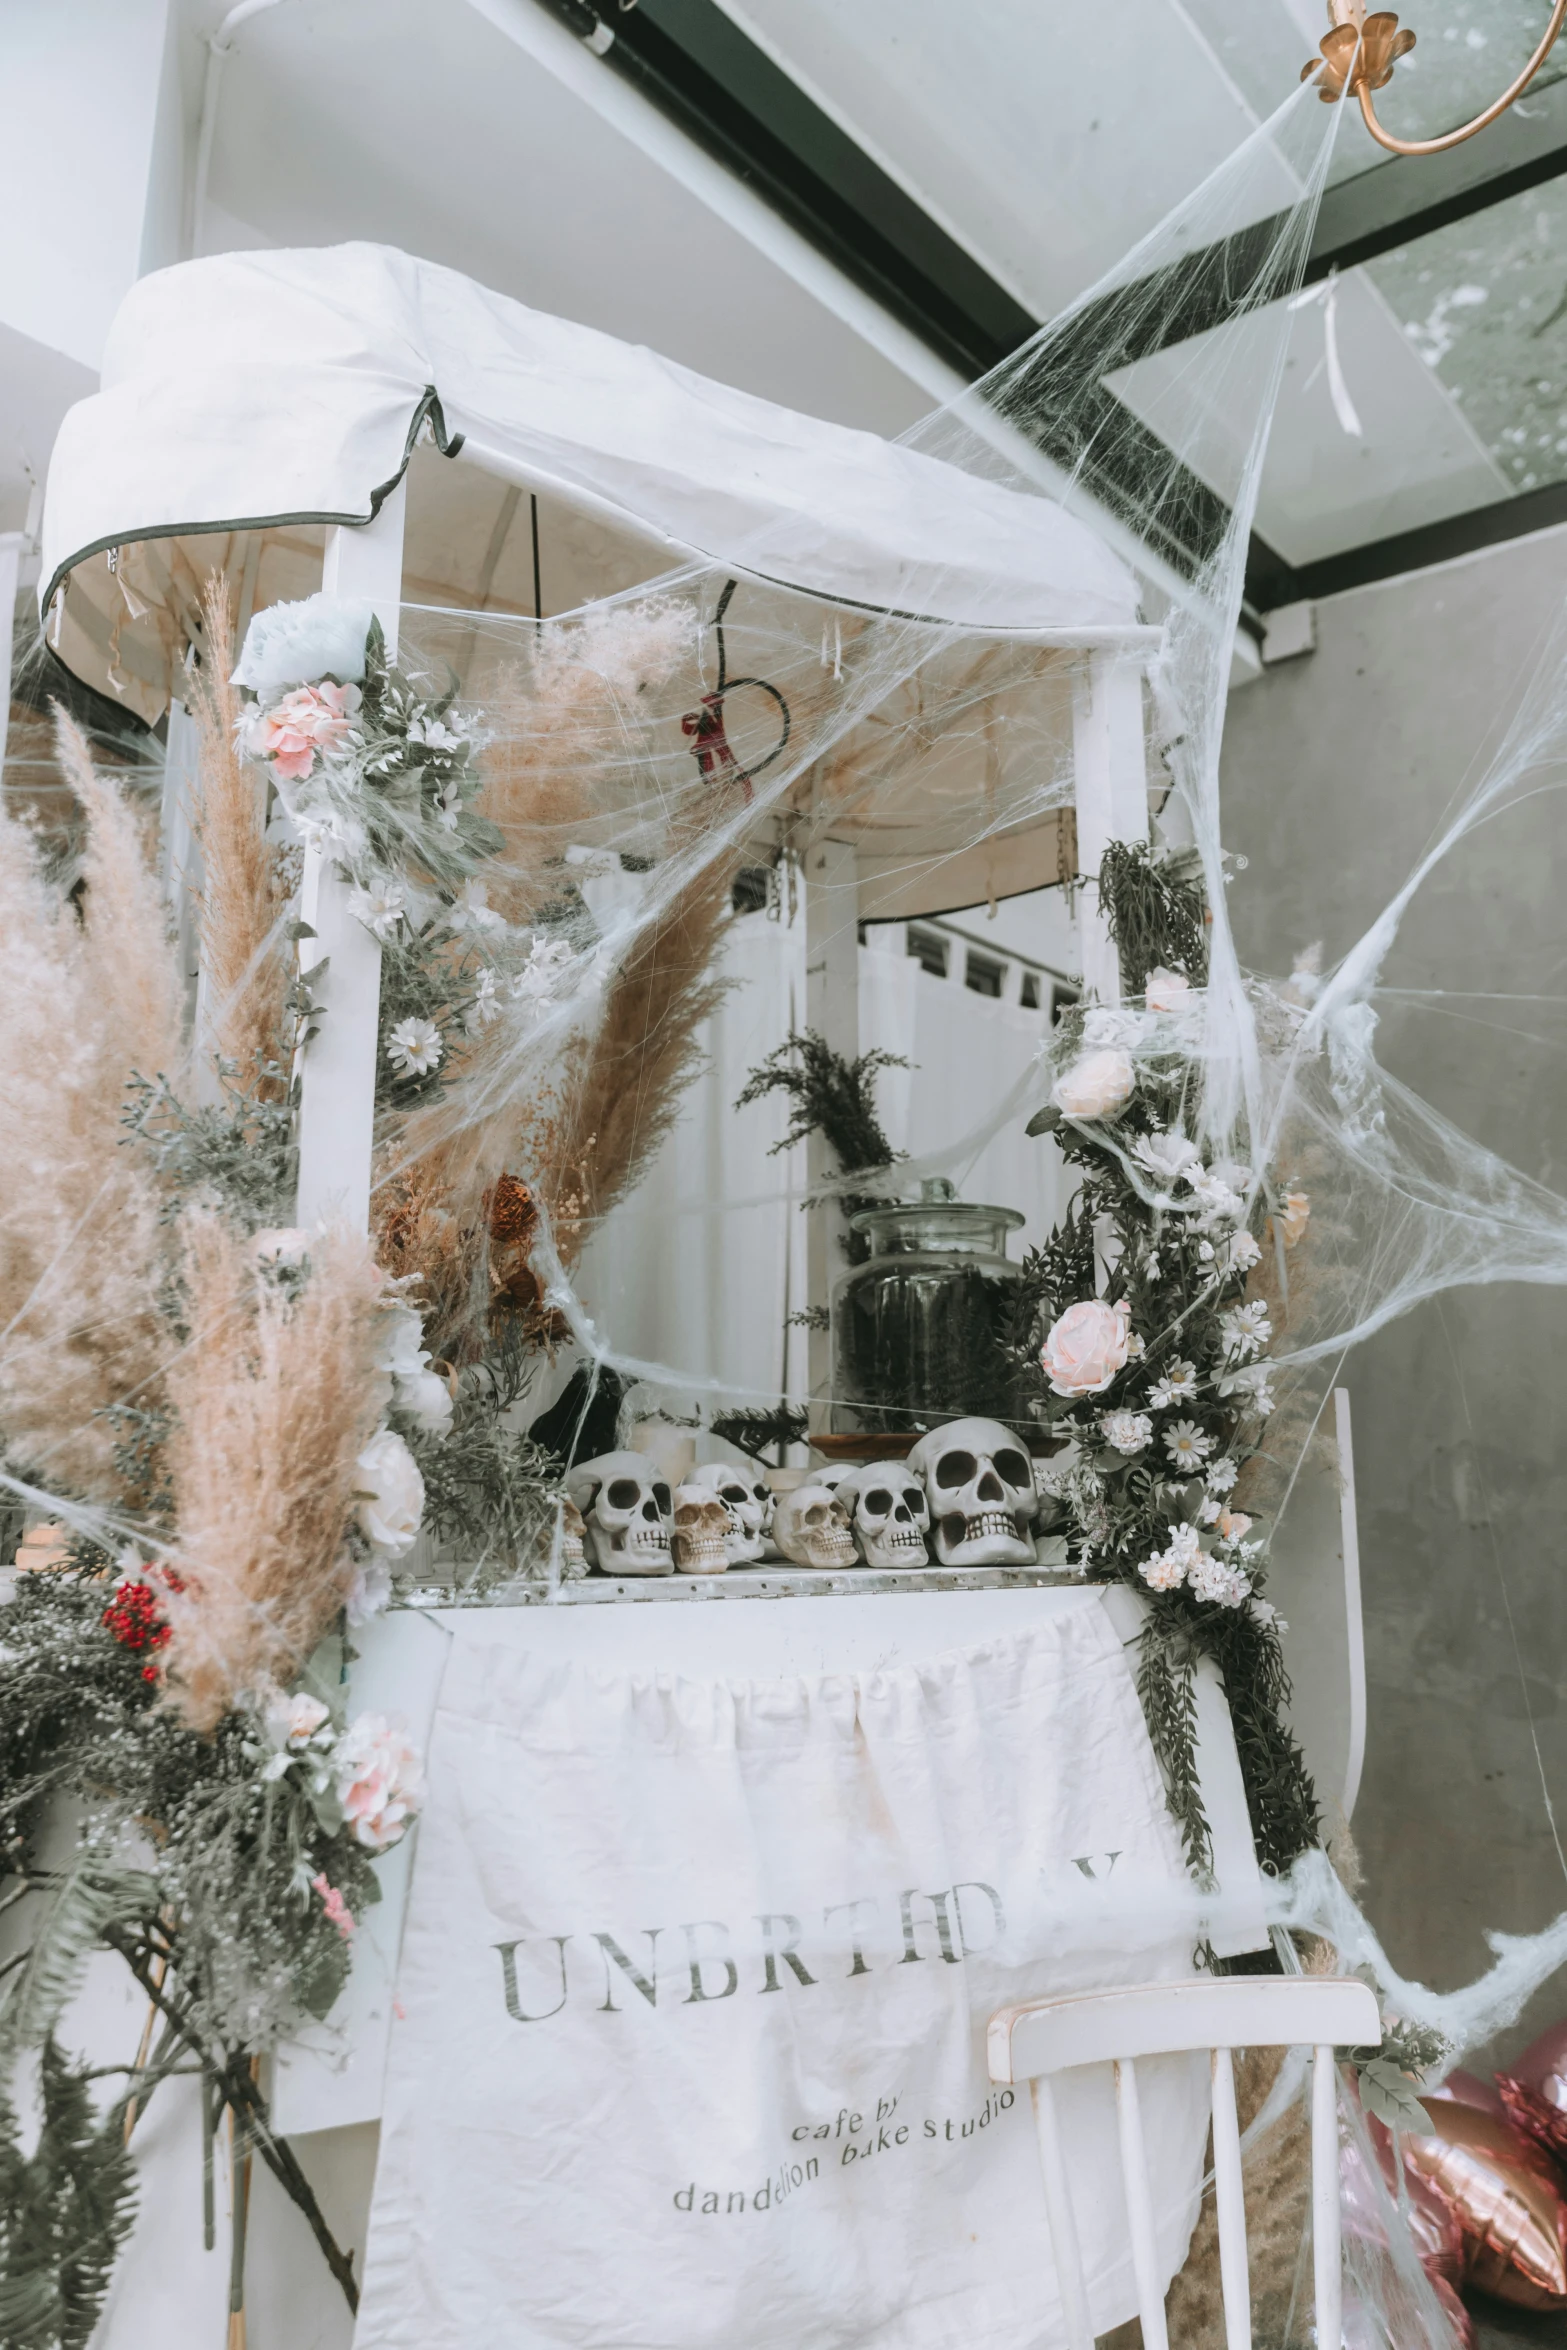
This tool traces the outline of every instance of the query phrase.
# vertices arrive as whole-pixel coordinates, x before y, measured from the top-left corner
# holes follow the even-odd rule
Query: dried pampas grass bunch
[[[528,669],[503,678],[490,699],[491,738],[482,754],[486,783],[477,807],[503,834],[504,846],[489,881],[490,897],[510,921],[528,923],[560,892],[563,857],[569,846],[597,838],[609,817],[624,823],[628,798],[642,770],[640,699],[668,682],[695,648],[697,621],[692,607],[663,597],[593,609],[581,621],[548,624],[541,632]]]
[[[260,1083],[264,1092],[277,1092],[277,1081],[260,1080],[262,1065],[281,1059],[289,961],[276,857],[264,834],[264,785],[239,756],[235,735],[241,709],[230,680],[235,656],[227,581],[214,574],[204,596],[205,658],[195,678],[193,704],[201,745],[194,829],[201,849],[200,944],[203,985],[203,1048],[236,1065],[244,1085]]]
[[[569,1130],[556,1173],[567,1179],[584,1169],[591,1218],[602,1218],[636,1186],[679,1116],[682,1098],[700,1063],[699,1026],[719,1008],[730,984],[712,971],[729,917],[736,859],[720,860],[694,877],[635,939],[607,989],[602,1016],[593,1034],[572,1048],[562,1090],[569,1109]],[[561,1204],[558,1196],[545,1201],[556,1221]]]
[[[115,1409],[157,1412],[168,1336],[157,1305],[164,1249],[160,1196],[150,1173],[122,1144],[127,1081],[134,1075],[178,1077],[182,1061],[178,978],[159,889],[137,817],[117,786],[97,774],[81,732],[63,714],[57,721],[58,758],[86,821],[81,912],[47,881],[29,829],[0,812],[0,1021],[7,1039],[6,1149],[0,1153],[0,1433],[11,1459],[39,1479],[111,1508],[139,1498],[117,1460]]]
[[[197,1210],[184,1220],[188,1340],[169,1371],[167,1391],[178,1421],[168,1447],[184,1593],[171,1597],[168,1684],[174,1704],[193,1728],[209,1729],[243,1697],[297,1674],[345,1601],[354,1568],[345,1547],[359,1455],[378,1426],[385,1388],[376,1371],[378,1306],[385,1286],[365,1240],[342,1231],[313,1240],[301,1284],[260,1271],[254,1249],[216,1214]]]
[[[727,991],[712,969],[727,924],[738,850],[699,861],[699,844],[682,842],[678,825],[671,855],[687,874],[632,936],[615,970],[582,998],[583,1019],[553,1054],[542,1053],[502,1023],[451,1044],[445,1097],[383,1132],[376,1216],[384,1261],[422,1278],[444,1354],[459,1360],[465,1350],[455,1325],[466,1315],[472,1337],[487,1314],[514,1312],[547,1342],[550,1330],[515,1237],[496,1230],[495,1203],[513,1183],[548,1217],[556,1250],[569,1270],[591,1226],[634,1188],[674,1123],[700,1057],[699,1030]],[[527,675],[514,677],[491,697],[483,814],[500,827],[507,845],[486,885],[495,911],[527,924],[563,892],[565,851],[647,785],[639,696],[668,682],[694,650],[696,623],[691,607],[661,598],[612,606],[543,632]]]

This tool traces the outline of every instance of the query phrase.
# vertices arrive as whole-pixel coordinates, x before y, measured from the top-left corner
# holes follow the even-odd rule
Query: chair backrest
[[[1227,2350],[1251,2350],[1250,2295],[1240,2144],[1231,2052],[1235,2047],[1312,2047],[1312,2202],[1316,2340],[1328,2350],[1342,2341],[1336,2047],[1378,2043],[1382,2028],[1375,1994],[1355,1979],[1315,1977],[1234,1977],[1181,1981],[1032,2001],[1001,2010],[990,2021],[987,2043],[990,2076],[999,2083],[1030,2082],[1046,2203],[1070,2350],[1093,2350],[1094,2336],[1051,2077],[1074,2067],[1109,2062],[1114,2066],[1121,2163],[1144,2350],[1169,2350],[1136,2071],[1137,2058],[1202,2050],[1210,2054],[1213,2154]]]

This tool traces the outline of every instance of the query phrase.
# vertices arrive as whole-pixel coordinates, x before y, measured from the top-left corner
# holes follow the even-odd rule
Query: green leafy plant
[[[1141,994],[1153,970],[1164,967],[1200,985],[1207,972],[1206,905],[1197,860],[1190,851],[1157,856],[1148,843],[1116,841],[1105,848],[1099,869],[1099,892],[1120,962],[1123,986],[1129,994]]]
[[[117,2252],[129,2234],[135,2217],[135,2178],[124,2129],[125,2098],[118,2099],[101,2118],[95,2109],[87,2070],[70,2064],[51,2034],[42,2043],[37,2072],[38,2135],[31,2155],[23,2155],[18,2116],[11,2100],[0,2093],[0,2338],[10,2350],[85,2350],[103,2304]]]
[[[850,1060],[835,1051],[816,1031],[793,1032],[751,1072],[735,1104],[737,1110],[774,1093],[783,1093],[791,1103],[790,1123],[783,1137],[771,1146],[769,1155],[777,1155],[817,1132],[822,1135],[844,1175],[879,1172],[895,1164],[902,1154],[894,1151],[876,1113],[873,1082],[877,1069],[909,1066],[905,1059],[876,1048]],[[839,1202],[846,1218],[876,1203],[876,1196],[844,1193]],[[869,1251],[862,1235],[849,1234],[850,1261],[860,1261]]]

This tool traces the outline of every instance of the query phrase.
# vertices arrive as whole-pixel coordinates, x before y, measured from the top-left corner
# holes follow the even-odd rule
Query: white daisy
[[[1149,1401],[1154,1409],[1167,1409],[1179,1403],[1194,1399],[1198,1391],[1198,1381],[1195,1366],[1190,1362],[1178,1360],[1171,1363],[1150,1394]]]
[[[465,1025],[469,1033],[478,1033],[501,1016],[496,973],[491,969],[485,968],[478,974],[474,997],[465,1017]]]
[[[448,729],[441,721],[432,717],[424,717],[411,722],[408,731],[408,741],[432,749],[457,749],[464,738]]]
[[[387,1041],[387,1053],[400,1074],[406,1076],[422,1075],[438,1067],[443,1054],[443,1044],[439,1028],[430,1020],[411,1018],[397,1024],[390,1032]]]
[[[1150,1133],[1132,1146],[1132,1157],[1161,1183],[1178,1182],[1201,1159],[1197,1147],[1184,1134],[1173,1131]]]
[[[470,929],[476,933],[503,931],[506,927],[505,918],[487,904],[487,886],[474,878],[464,884],[461,894],[449,910],[447,919],[454,930]]]
[[[1238,1192],[1222,1178],[1217,1170],[1201,1169],[1190,1176],[1193,1193],[1206,1218],[1212,1222],[1239,1221],[1245,1212],[1244,1202]]]
[[[1238,1473],[1237,1464],[1227,1456],[1220,1456],[1207,1464],[1204,1473],[1204,1481],[1210,1493],[1221,1495],[1228,1493],[1234,1486]]]
[[[1101,1431],[1107,1443],[1115,1450],[1130,1458],[1145,1449],[1152,1437],[1153,1423],[1148,1415],[1125,1410],[1108,1413],[1101,1422]]]
[[[387,876],[377,876],[364,888],[354,888],[349,892],[348,903],[350,912],[383,943],[389,943],[395,936],[407,912],[408,896],[406,884]]]
[[[1259,1416],[1266,1417],[1275,1409],[1275,1401],[1268,1383],[1272,1365],[1258,1363],[1242,1368],[1232,1368],[1221,1375],[1216,1384],[1220,1395],[1226,1398],[1242,1394]]]
[[[565,941],[536,938],[526,961],[511,983],[511,992],[514,999],[539,1005],[555,993],[559,979],[572,960],[572,950]]]
[[[1175,1423],[1164,1432],[1164,1443],[1173,1464],[1179,1469],[1189,1474],[1197,1472],[1212,1449],[1213,1440],[1192,1421],[1183,1420]]]
[[[1232,1309],[1221,1318],[1221,1333],[1228,1362],[1242,1362],[1259,1353],[1273,1337],[1266,1301],[1258,1300]]]

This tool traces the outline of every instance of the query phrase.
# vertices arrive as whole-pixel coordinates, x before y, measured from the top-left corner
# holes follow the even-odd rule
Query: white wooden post
[[[858,961],[858,886],[856,849],[851,843],[826,838],[813,843],[804,856],[806,940],[806,1026],[820,1035],[834,1051],[852,1062],[859,1054]],[[808,1211],[807,1288],[811,1308],[827,1308],[834,1281],[847,1263],[840,1242],[846,1228],[839,1204],[831,1199]],[[809,1335],[808,1371],[813,1430],[830,1428],[831,1360],[830,1332],[812,1327]],[[807,1186],[812,1189],[837,1170],[833,1154],[819,1133],[808,1140]]]
[[[0,777],[3,773],[9,718],[13,639],[20,563],[27,541],[23,532],[0,532]]]
[[[301,943],[301,969],[329,963],[317,992],[321,1025],[303,1054],[297,1221],[304,1228],[325,1221],[346,1222],[358,1230],[368,1230],[381,961],[380,943],[348,910],[349,884],[330,860],[307,851],[302,890],[302,916],[317,935]],[[327,538],[322,587],[326,593],[368,599],[380,619],[390,658],[397,650],[406,493],[401,485],[386,499],[376,520],[360,528],[335,528]]]
[[[1079,859],[1083,877],[1079,917],[1084,992],[1101,1003],[1117,1001],[1121,991],[1118,960],[1099,901],[1097,878],[1102,855],[1112,841],[1144,841],[1149,834],[1142,698],[1142,665],[1137,657],[1107,649],[1088,654],[1077,672],[1074,696],[1074,763]]]

